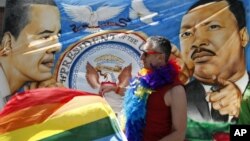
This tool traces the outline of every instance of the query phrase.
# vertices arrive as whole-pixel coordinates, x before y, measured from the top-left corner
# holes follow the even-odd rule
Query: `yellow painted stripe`
[[[100,97],[92,97],[90,96],[89,98],[78,96],[73,99],[63,106],[54,114],[47,120],[40,124],[34,125],[24,128],[19,129],[11,132],[0,135],[0,140],[3,141],[11,141],[15,140],[24,141],[33,141],[48,137],[55,134],[61,133],[65,131],[76,127],[82,125],[87,124],[106,117],[109,116],[112,118],[115,118],[115,114],[112,111],[109,105]],[[86,106],[86,99],[88,99],[93,102],[89,102]]]

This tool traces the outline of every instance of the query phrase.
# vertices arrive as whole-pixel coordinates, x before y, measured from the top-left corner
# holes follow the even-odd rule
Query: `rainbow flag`
[[[126,139],[119,125],[117,118],[111,108],[102,97],[89,93],[63,88],[46,88],[42,89],[37,89],[24,92],[13,96],[0,113],[0,141],[72,141],[109,141],[107,140],[117,141],[126,140]]]

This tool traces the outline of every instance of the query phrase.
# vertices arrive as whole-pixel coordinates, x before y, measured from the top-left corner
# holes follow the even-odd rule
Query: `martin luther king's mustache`
[[[216,53],[208,49],[202,48],[198,47],[200,48],[196,48],[191,55],[191,59],[193,60],[200,57],[205,56],[215,56],[216,54]]]

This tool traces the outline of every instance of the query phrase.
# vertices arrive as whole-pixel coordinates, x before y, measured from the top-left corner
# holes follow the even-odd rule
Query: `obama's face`
[[[33,80],[40,81],[48,79],[52,76],[51,72],[52,66],[53,68],[54,54],[60,49],[60,45],[58,42],[58,36],[60,29],[60,18],[58,9],[54,6],[38,4],[31,4],[29,11],[29,21],[25,27],[21,31],[18,37],[13,42],[12,46],[11,63],[19,72],[21,74],[27,79],[31,81]]]

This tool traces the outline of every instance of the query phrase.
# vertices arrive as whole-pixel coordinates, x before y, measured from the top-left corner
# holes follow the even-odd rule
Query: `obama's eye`
[[[45,40],[50,38],[50,35],[45,35],[47,36],[43,36],[42,39],[46,39]]]

